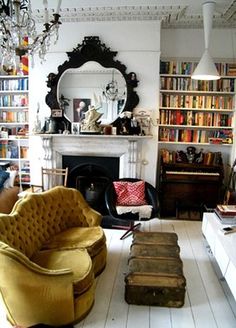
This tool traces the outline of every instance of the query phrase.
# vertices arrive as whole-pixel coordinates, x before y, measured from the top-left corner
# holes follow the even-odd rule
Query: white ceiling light
[[[199,80],[216,80],[220,78],[219,74],[214,63],[212,58],[209,52],[209,45],[210,37],[212,26],[213,14],[215,6],[215,1],[208,1],[204,3],[203,4],[203,14],[204,32],[205,46],[205,50],[201,59],[191,77],[192,79]]]

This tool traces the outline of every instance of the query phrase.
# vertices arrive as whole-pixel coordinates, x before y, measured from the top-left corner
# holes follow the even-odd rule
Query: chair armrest
[[[89,227],[96,226],[97,226],[101,225],[102,217],[101,213],[97,212],[97,211],[90,207],[88,207],[82,212],[84,212],[86,219],[89,225]]]
[[[159,216],[160,212],[159,196],[157,190],[150,184],[146,182],[146,195],[148,200],[148,204],[153,206],[152,214],[152,217]]]
[[[105,194],[105,201],[107,209],[109,212],[111,216],[116,217],[118,216],[118,214],[116,210],[116,196],[113,185],[111,182],[106,189]]]
[[[29,260],[25,255],[1,242],[0,243],[0,261],[1,265],[0,276],[0,284],[2,297],[7,308],[9,317],[11,322],[20,324],[26,326],[30,326],[42,322],[54,325],[72,322],[74,318],[73,278],[73,274],[71,270],[67,269],[57,270],[49,270],[41,267]]]

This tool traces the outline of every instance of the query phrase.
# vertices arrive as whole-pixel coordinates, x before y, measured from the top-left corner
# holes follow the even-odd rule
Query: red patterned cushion
[[[146,205],[147,203],[145,199],[145,182],[143,181],[134,182],[120,181],[115,181],[117,182],[113,182],[117,197],[117,201],[116,205],[125,206],[135,206]]]

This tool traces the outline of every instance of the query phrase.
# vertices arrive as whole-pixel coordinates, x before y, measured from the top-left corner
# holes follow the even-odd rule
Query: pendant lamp
[[[193,73],[191,77],[192,79],[199,80],[215,80],[220,79],[220,77],[212,58],[209,52],[209,46],[211,30],[212,28],[213,14],[215,6],[215,1],[207,1],[202,5],[203,9],[203,14],[204,34],[205,46],[205,50],[201,59]]]

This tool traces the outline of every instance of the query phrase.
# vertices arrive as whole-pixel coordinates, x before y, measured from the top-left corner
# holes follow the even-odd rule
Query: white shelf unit
[[[18,169],[17,182],[21,188],[30,184],[30,174],[28,153],[29,145],[28,133],[29,129],[29,112],[28,101],[29,97],[28,93],[28,76],[24,75],[1,75],[0,78],[0,162],[7,162],[16,169]]]

